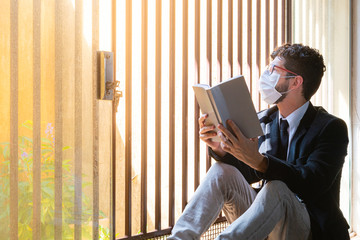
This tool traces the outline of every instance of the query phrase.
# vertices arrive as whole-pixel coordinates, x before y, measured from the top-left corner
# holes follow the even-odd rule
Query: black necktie
[[[284,120],[280,119],[280,142],[278,148],[278,157],[281,159],[285,160],[287,159],[287,155],[288,143],[289,138],[287,128],[288,130],[289,125],[287,121],[288,120]]]

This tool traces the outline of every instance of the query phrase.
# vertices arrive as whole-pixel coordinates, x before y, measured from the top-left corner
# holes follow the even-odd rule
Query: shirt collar
[[[307,101],[307,102],[293,112],[288,116],[285,118],[283,118],[279,111],[279,120],[281,119],[285,119],[288,121],[289,127],[289,132],[294,132],[297,128],[307,109],[309,105],[309,101]],[[280,121],[279,122],[280,124]]]

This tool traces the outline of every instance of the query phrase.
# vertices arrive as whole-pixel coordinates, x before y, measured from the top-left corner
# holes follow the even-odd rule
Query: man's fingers
[[[212,138],[218,135],[214,132],[212,133],[200,134],[200,139],[205,140],[211,139]]]
[[[227,129],[221,124],[219,124],[218,129],[221,130],[222,134],[224,134],[224,136],[232,142],[235,142],[237,140],[235,136]]]
[[[228,140],[226,136],[225,136],[223,132],[219,131],[218,134],[218,135],[223,142],[226,142]]]
[[[222,142],[221,141],[220,145],[222,149],[226,152],[231,153],[231,149],[226,143]]]
[[[201,134],[208,133],[206,132],[213,131],[215,128],[215,126],[213,125],[209,126],[205,126],[200,129],[199,132]]]
[[[233,145],[231,141],[221,132],[219,130],[218,135],[219,136],[221,140],[224,145],[225,146],[230,149]]]
[[[244,136],[243,134],[235,123],[231,120],[227,120],[227,123],[229,127],[230,127],[237,138],[237,139],[241,139],[245,137]]]
[[[208,116],[208,114],[202,114],[198,120],[200,127],[201,129],[204,125],[205,120]]]

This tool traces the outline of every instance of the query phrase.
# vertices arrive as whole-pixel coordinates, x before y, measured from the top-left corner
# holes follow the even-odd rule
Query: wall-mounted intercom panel
[[[98,81],[98,99],[101,100],[113,100],[114,98],[114,93],[116,86],[117,82],[114,79],[114,67],[113,52],[101,51],[97,51],[98,57]]]

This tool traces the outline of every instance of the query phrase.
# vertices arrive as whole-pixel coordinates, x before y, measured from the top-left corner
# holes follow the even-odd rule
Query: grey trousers
[[[261,240],[267,237],[271,240],[279,240],[283,239],[294,240],[306,240],[310,239],[311,232],[309,215],[304,204],[299,201],[283,182],[279,181],[269,181],[258,194],[247,182],[239,171],[233,166],[219,162],[216,162],[210,169],[205,178],[197,189],[194,195],[175,225],[171,235],[168,239],[181,239],[185,240],[196,239],[200,239],[201,235],[209,228],[223,210],[227,220],[231,224],[215,239],[232,239]]]

